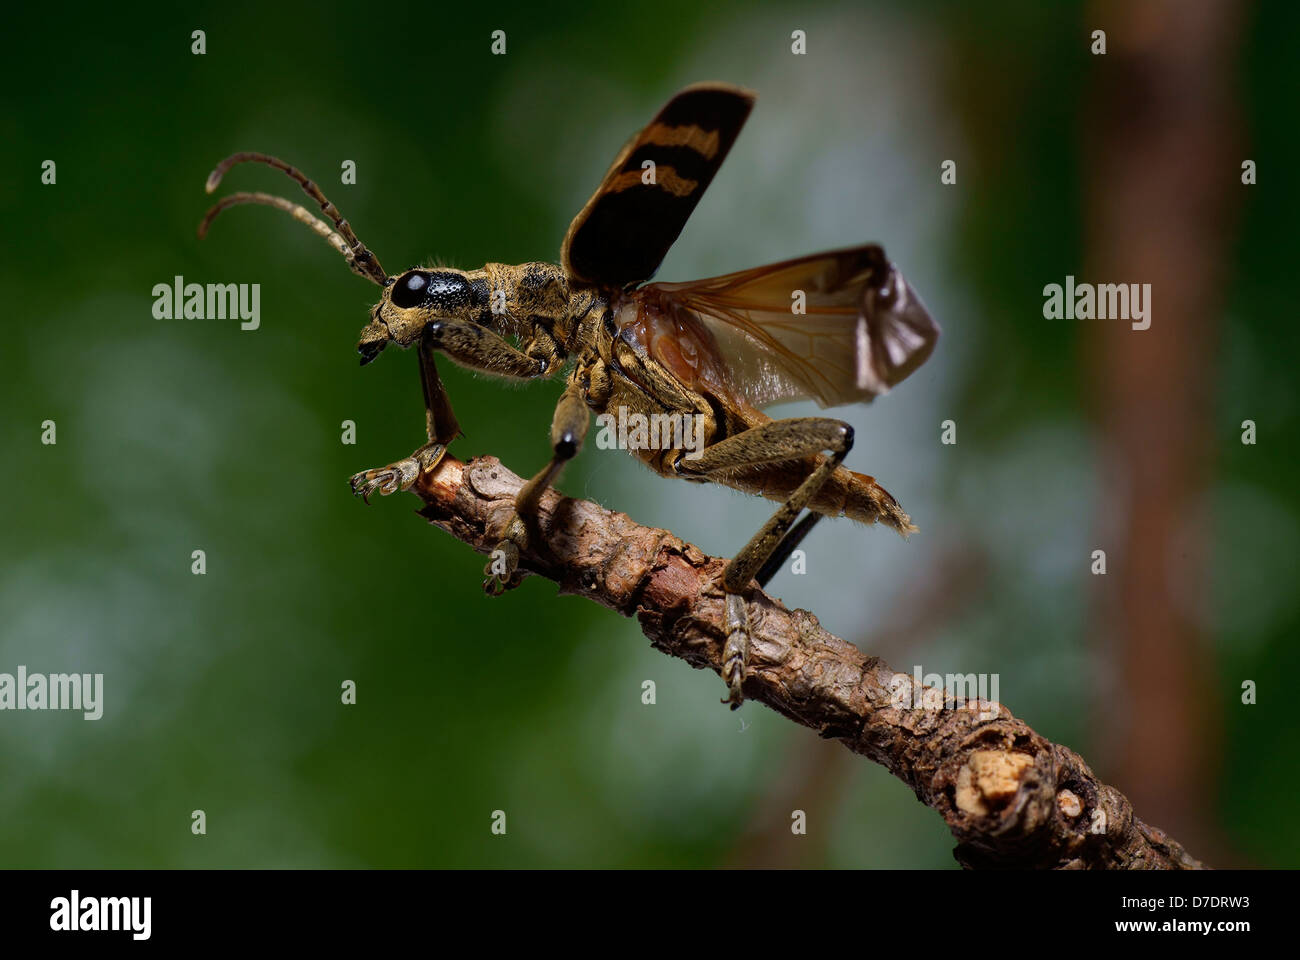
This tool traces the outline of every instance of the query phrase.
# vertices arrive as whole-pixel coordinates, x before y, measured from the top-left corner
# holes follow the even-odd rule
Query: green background
[[[954,867],[942,821],[882,770],[753,703],[736,715],[719,705],[721,681],[654,652],[632,623],[534,579],[498,601],[480,592],[482,559],[416,517],[410,495],[354,502],[344,482],[353,472],[403,457],[423,439],[415,355],[390,351],[361,371],[353,347],[375,293],[303,227],[263,207],[231,210],[198,242],[208,170],[236,149],[273,152],[315,176],[391,272],[434,259],[460,266],[557,258],[561,236],[620,144],[681,84],[710,78],[744,83],[760,93],[750,124],[659,276],[688,280],[846,244],[880,240],[945,328],[935,359],[886,399],[846,415],[859,430],[850,465],[880,477],[923,528],[910,543],[839,521],[808,542],[808,576],[781,575],[773,591],[900,670],[999,672],[1002,699],[1041,733],[1081,751],[1104,778],[1112,774],[1095,727],[1105,654],[1090,638],[1088,558],[1100,502],[1089,384],[1080,374],[1081,324],[1041,319],[1042,285],[1082,271],[1081,177],[1092,9],[1078,4],[843,4],[667,3],[575,7],[505,2],[477,12],[430,6],[221,4],[206,11],[31,5],[7,13],[3,131],[0,428],[9,491],[0,518],[0,671],[104,673],[105,716],[0,712],[0,867],[712,866]],[[1195,796],[1226,862],[1290,867],[1300,862],[1294,818],[1296,720],[1284,684],[1297,673],[1297,502],[1294,281],[1294,7],[1274,3],[1249,14],[1233,75],[1261,184],[1241,191],[1214,391],[1210,656],[1220,760],[1212,790]],[[724,554],[746,541],[771,506],[654,477],[623,454],[588,448],[559,485]],[[557,383],[507,388],[441,364],[463,428],[459,457],[491,452],[522,474],[541,466]],[[188,282],[261,283],[261,329],[242,333],[236,321],[153,319],[151,289],[180,273]],[[221,188],[297,195],[289,180],[266,168],[237,167]],[[959,591],[934,573],[951,565],[982,568],[977,588]],[[1243,448],[1236,424],[1248,414],[1261,423],[1259,444]],[[1260,704],[1241,706],[1240,683],[1260,681]],[[939,445],[939,422],[958,421],[959,444]],[[790,55],[791,30],[808,31],[808,55]],[[958,159],[958,185],[938,183],[945,158]],[[791,810],[808,812],[808,836],[790,834]],[[507,31],[507,55],[490,55],[492,30]],[[338,183],[343,160],[356,161],[357,185]],[[57,421],[57,445],[39,442],[43,420]],[[342,681],[356,681],[358,704],[340,704]],[[507,812],[507,836],[488,830],[495,809]],[[207,835],[191,835],[193,809],[206,811]],[[206,55],[191,54],[191,30],[206,31]],[[191,575],[192,550],[206,551],[207,574]],[[57,161],[57,184],[40,183],[45,159]],[[356,445],[339,442],[346,419],[357,423]],[[641,703],[643,681],[656,682],[656,705]]]

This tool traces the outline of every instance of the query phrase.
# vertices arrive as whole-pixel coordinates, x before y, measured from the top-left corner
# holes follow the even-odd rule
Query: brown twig
[[[969,868],[1196,869],[1203,867],[1176,842],[1136,818],[1126,797],[1099,781],[1078,754],[1039,735],[1000,705],[976,701],[968,708],[898,705],[894,691],[911,679],[821,628],[814,614],[789,609],[756,588],[749,599],[753,639],[744,694],[883,765],[942,816],[958,841],[955,858]],[[720,580],[723,563],[666,531],[643,526],[591,502],[571,500],[550,489],[542,500],[540,526],[548,549],[523,553],[520,568],[559,583],[561,593],[579,594],[630,617],[635,615],[653,646],[696,667],[721,671],[723,604]],[[481,553],[489,553],[500,539],[523,481],[490,456],[464,463],[448,457],[412,488],[426,503],[420,514]]]

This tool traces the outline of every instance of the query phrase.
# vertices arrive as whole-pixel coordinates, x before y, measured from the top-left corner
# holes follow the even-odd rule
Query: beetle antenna
[[[240,192],[225,197],[208,210],[197,231],[199,238],[204,238],[212,221],[224,210],[230,207],[243,204],[261,204],[285,211],[319,235],[344,256],[350,269],[359,276],[374,281],[374,276],[361,268],[345,240],[325,223],[302,206],[281,197],[259,192]]]
[[[239,152],[231,155],[221,161],[208,177],[205,188],[208,193],[215,191],[227,171],[237,164],[248,162],[263,163],[280,170],[296,181],[308,195],[319,204],[323,214],[331,220],[348,249],[353,270],[382,286],[386,285],[388,276],[373,253],[362,243],[334,204],[327,199],[317,185],[296,168],[273,156],[256,152]],[[252,200],[245,199],[238,202],[263,203],[283,209],[302,220],[292,209],[296,206],[285,201],[281,203],[270,203],[265,199]],[[224,207],[235,204],[218,205],[208,212],[202,230]],[[264,194],[244,194],[236,196],[253,197],[269,197]]]

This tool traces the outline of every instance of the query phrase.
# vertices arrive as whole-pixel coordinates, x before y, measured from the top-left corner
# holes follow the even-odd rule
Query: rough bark
[[[1042,737],[1000,705],[978,701],[966,708],[897,706],[895,690],[912,679],[821,628],[813,613],[788,609],[755,587],[749,599],[754,637],[744,695],[880,764],[912,788],[920,800],[942,816],[957,840],[956,859],[968,868],[1093,869],[1198,869],[1203,866],[1170,838],[1136,818],[1126,797],[1098,780],[1079,755]],[[721,671],[723,602],[720,580],[724,559],[711,557],[665,530],[649,528],[591,502],[571,500],[550,489],[542,501],[540,525],[546,548],[524,552],[520,568],[558,583],[561,592],[581,595],[637,620],[654,647],[700,668]],[[449,457],[411,488],[426,502],[420,515],[481,553],[491,553],[511,515],[514,498],[523,481],[491,456],[464,463]]]

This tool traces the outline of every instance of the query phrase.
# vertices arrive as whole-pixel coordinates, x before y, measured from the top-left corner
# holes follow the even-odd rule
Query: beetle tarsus
[[[435,467],[445,455],[446,444],[431,442],[415,451],[408,457],[384,467],[364,471],[354,475],[349,482],[354,495],[360,495],[368,505],[370,495],[377,493],[385,496],[401,490],[408,490],[420,474]]]

